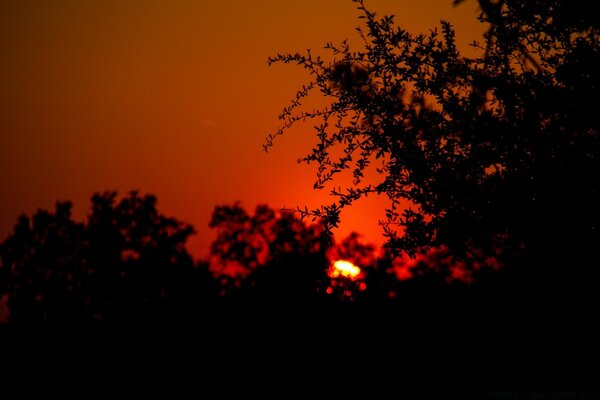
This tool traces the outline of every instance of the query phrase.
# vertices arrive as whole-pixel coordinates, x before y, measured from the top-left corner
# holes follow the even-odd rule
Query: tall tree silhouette
[[[473,42],[480,55],[473,58],[462,56],[456,45],[454,28],[447,22],[425,34],[413,34],[395,25],[393,16],[379,16],[365,7],[363,0],[354,0],[365,23],[358,30],[364,42],[354,51],[347,42],[325,45],[333,54],[330,59],[308,52],[304,54],[276,54],[269,62],[295,63],[309,71],[311,78],[279,116],[283,126],[267,138],[266,151],[276,137],[300,122],[314,120],[319,142],[302,161],[317,164],[316,189],[334,183],[338,175],[350,172],[354,184],[331,190],[336,201],[313,211],[299,210],[337,226],[340,210],[367,195],[382,195],[390,199],[383,228],[389,251],[414,256],[431,248],[442,248],[456,262],[478,271],[487,264],[505,264],[503,275],[515,270],[525,286],[538,281],[569,287],[594,289],[600,276],[590,260],[597,256],[599,248],[600,167],[598,121],[593,108],[599,103],[598,78],[600,63],[598,19],[586,3],[557,0],[544,1],[480,0],[480,22],[489,26],[483,43]],[[323,95],[330,103],[319,110],[305,110],[302,104],[311,93]]]

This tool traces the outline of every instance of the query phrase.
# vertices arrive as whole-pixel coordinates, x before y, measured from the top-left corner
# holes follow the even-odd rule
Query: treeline
[[[92,196],[90,212],[84,222],[74,221],[71,202],[58,202],[53,211],[40,210],[31,216],[20,216],[12,232],[0,246],[0,321],[2,325],[25,325],[43,323],[71,323],[97,325],[128,323],[173,318],[193,320],[204,313],[220,308],[252,304],[303,305],[360,301],[359,290],[352,292],[327,274],[335,247],[338,256],[361,257],[366,269],[375,265],[374,248],[360,243],[357,236],[352,236],[336,247],[328,233],[317,223],[307,224],[292,213],[278,212],[267,206],[258,206],[252,215],[238,204],[216,207],[209,225],[218,233],[207,258],[195,261],[186,248],[186,241],[194,232],[194,227],[158,212],[156,196],[133,193],[120,199],[115,191]]]
[[[276,210],[261,204],[251,214],[238,203],[215,207],[209,226],[217,233],[207,258],[194,260],[186,247],[186,241],[194,232],[194,227],[158,212],[156,196],[133,193],[121,198],[114,191],[92,196],[90,212],[84,222],[75,221],[71,214],[72,203],[59,201],[53,211],[40,210],[30,217],[21,215],[12,232],[0,246],[0,327],[6,328],[38,325],[116,326],[169,321],[196,323],[227,310],[239,313],[269,310],[282,315],[300,310],[320,311],[364,308],[378,313],[391,310],[397,316],[417,315],[433,311],[439,315],[445,310],[492,306],[523,305],[526,299],[561,299],[577,293],[568,286],[560,287],[550,285],[538,276],[528,276],[525,269],[518,276],[493,259],[480,260],[475,254],[469,265],[456,261],[443,246],[418,255],[414,258],[394,257],[385,248],[378,251],[355,233],[336,243],[321,223],[302,220],[296,213]],[[334,260],[347,260],[360,268],[360,273],[354,276],[332,270]]]

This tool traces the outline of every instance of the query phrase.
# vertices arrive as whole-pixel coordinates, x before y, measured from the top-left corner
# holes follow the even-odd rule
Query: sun
[[[345,260],[335,260],[332,263],[327,273],[330,279],[330,283],[326,290],[327,295],[338,295],[342,301],[354,301],[359,292],[363,292],[367,289],[367,285],[364,281],[364,274],[361,268],[349,261]]]
[[[329,271],[329,277],[334,278],[343,277],[352,280],[356,280],[359,276],[361,272],[360,268],[349,261],[345,260],[337,260],[332,263],[332,266]]]

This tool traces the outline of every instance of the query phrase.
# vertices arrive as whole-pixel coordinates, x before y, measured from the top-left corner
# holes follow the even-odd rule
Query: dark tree
[[[187,239],[193,232],[193,227],[157,212],[155,196],[141,196],[134,192],[119,201],[115,192],[93,195],[91,212],[85,223],[75,222],[71,216],[71,202],[58,202],[54,212],[39,210],[32,218],[21,216],[13,232],[0,246],[0,293],[7,298],[9,318],[6,322],[21,325],[33,323],[68,323],[103,325],[113,323],[158,320],[170,316],[193,317],[185,313],[208,301],[211,288],[211,278],[206,264],[195,265],[184,246]]]
[[[329,235],[325,234],[321,224],[307,224],[292,213],[284,211],[278,212],[265,205],[257,206],[253,216],[238,204],[215,207],[209,226],[217,231],[217,236],[211,247],[212,266],[216,273],[222,277],[223,296],[228,300],[233,301],[270,303],[275,306],[283,304],[306,304],[324,299],[324,291],[320,290],[327,282],[326,272],[328,264],[326,253],[331,244]]]
[[[474,58],[462,56],[456,45],[454,28],[447,22],[425,34],[413,34],[395,25],[393,16],[379,16],[366,8],[362,0],[355,0],[365,24],[357,29],[364,41],[353,50],[346,41],[338,46],[328,43],[331,59],[312,54],[278,54],[268,61],[298,64],[309,72],[311,78],[280,116],[282,127],[267,138],[266,150],[292,126],[309,120],[316,122],[317,146],[300,161],[317,164],[316,189],[334,183],[337,176],[349,173],[354,180],[351,186],[331,189],[336,202],[311,211],[298,210],[324,220],[330,227],[338,225],[340,209],[367,195],[384,195],[390,200],[383,227],[391,254],[406,253],[412,256],[442,247],[455,263],[463,263],[474,275],[483,276],[487,266],[505,265],[498,276],[519,276],[511,283],[527,285],[541,281],[552,286],[595,289],[599,277],[596,258],[599,250],[600,159],[598,124],[595,108],[599,103],[600,47],[598,17],[587,2],[559,0],[480,0],[480,22],[488,26],[483,43],[472,43],[481,52]],[[304,110],[303,103],[313,92],[331,101],[319,110]]]

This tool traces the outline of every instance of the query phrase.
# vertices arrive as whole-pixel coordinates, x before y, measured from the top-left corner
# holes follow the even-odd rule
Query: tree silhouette
[[[236,310],[247,305],[257,310],[275,307],[283,311],[313,305],[324,306],[352,302],[366,303],[373,298],[386,298],[378,293],[381,277],[388,277],[378,270],[373,246],[362,242],[355,232],[337,244],[321,223],[309,223],[290,211],[278,211],[260,204],[252,215],[237,204],[216,206],[209,225],[217,231],[209,258],[195,263],[184,247],[187,239],[194,231],[191,226],[157,212],[155,196],[132,193],[118,200],[116,191],[92,196],[91,211],[85,222],[73,221],[70,202],[58,202],[53,212],[40,210],[31,217],[21,216],[12,233],[0,246],[0,326],[63,326],[67,324],[94,327],[145,326],[149,322],[163,322],[210,325],[223,316],[238,315]],[[360,265],[362,271],[358,279],[332,274],[332,261],[341,259]],[[369,293],[365,291],[368,279],[375,284]]]
[[[322,219],[331,227],[337,226],[341,209],[368,195],[384,195],[390,200],[383,226],[389,252],[394,256],[404,252],[413,257],[430,249],[442,249],[454,263],[461,263],[475,275],[486,276],[486,266],[505,265],[503,276],[513,271],[520,277],[511,284],[541,282],[554,286],[595,289],[599,270],[589,263],[599,251],[600,164],[598,122],[593,109],[599,103],[598,82],[600,59],[597,16],[586,3],[557,0],[544,1],[480,0],[480,22],[489,26],[483,43],[473,42],[480,55],[473,58],[462,56],[456,45],[454,28],[447,22],[425,34],[412,34],[395,25],[393,16],[380,16],[366,8],[362,0],[354,0],[365,24],[357,29],[364,42],[354,51],[346,41],[337,46],[329,43],[324,47],[333,53],[331,60],[312,53],[276,54],[268,63],[295,63],[309,71],[311,78],[280,116],[282,127],[267,137],[266,150],[273,145],[273,140],[294,125],[313,119],[319,143],[301,161],[317,164],[316,189],[334,183],[339,175],[348,174],[354,179],[348,187],[331,189],[336,202],[311,211],[299,209],[301,213]],[[305,110],[303,104],[313,92],[330,100],[323,109]]]
[[[184,247],[186,240],[193,232],[193,227],[162,215],[156,210],[156,197],[149,195],[141,196],[134,192],[118,201],[115,191],[93,195],[91,213],[85,223],[75,222],[71,217],[71,202],[58,202],[54,212],[40,210],[30,218],[26,216],[20,217],[14,231],[0,246],[0,292],[8,299],[9,321],[17,325],[67,323],[102,325],[118,322],[150,321],[177,315],[182,316],[206,302],[211,295],[212,283],[207,263],[196,265]]]
[[[307,224],[292,213],[285,211],[278,212],[265,205],[257,206],[252,216],[237,203],[232,205],[217,206],[214,211],[209,226],[217,231],[217,237],[211,246],[211,255],[213,267],[222,278],[226,290],[224,294],[230,301],[256,302],[278,304],[306,304],[324,299],[324,292],[320,290],[327,281],[326,273],[328,262],[326,253],[331,244],[330,237],[325,233],[321,224]]]

